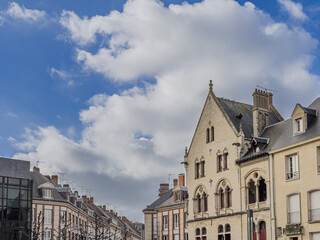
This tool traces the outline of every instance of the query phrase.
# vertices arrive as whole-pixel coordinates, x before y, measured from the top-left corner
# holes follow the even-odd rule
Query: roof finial
[[[211,79],[209,85],[209,90],[212,91],[213,86],[212,81]]]

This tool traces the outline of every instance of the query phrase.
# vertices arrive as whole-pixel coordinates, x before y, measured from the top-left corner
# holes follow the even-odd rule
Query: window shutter
[[[293,156],[294,162],[294,172],[299,172],[299,171],[298,156],[296,155]]]
[[[311,210],[320,209],[320,191],[314,191],[316,192],[312,192],[310,196],[312,197],[310,197],[311,201]]]

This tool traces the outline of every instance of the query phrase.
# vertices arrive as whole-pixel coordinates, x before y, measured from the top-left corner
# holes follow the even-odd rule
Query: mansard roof
[[[142,211],[144,211],[153,210],[169,199],[169,198],[173,196],[173,192],[172,189],[171,189],[164,193],[164,194],[151,204],[146,207],[147,208]]]

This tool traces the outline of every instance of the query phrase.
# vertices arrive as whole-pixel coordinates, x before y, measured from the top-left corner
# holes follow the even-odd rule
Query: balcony
[[[283,230],[283,234],[284,234],[288,236],[295,235],[299,235],[303,234],[303,226],[302,226],[299,224],[288,224]]]
[[[316,209],[309,210],[309,221],[311,222],[320,221],[320,208]]]
[[[299,177],[299,172],[297,171],[295,172],[290,172],[286,174],[286,178],[287,180],[298,179]]]

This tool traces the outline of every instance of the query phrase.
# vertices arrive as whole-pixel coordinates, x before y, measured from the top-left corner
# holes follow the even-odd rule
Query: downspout
[[[241,174],[241,164],[239,164],[239,169],[238,167],[239,171],[239,175],[240,191],[240,212],[242,212],[242,189]],[[243,222],[242,213],[241,216],[241,239],[243,239]]]
[[[274,228],[274,233],[272,233],[272,227],[271,230],[271,236],[275,236],[274,237],[275,240],[277,239],[277,230],[276,232],[277,226],[276,222],[275,205],[275,192],[274,173],[274,156],[275,155],[271,154],[269,156],[268,166],[269,164],[269,173],[270,185],[269,189],[270,201],[270,215],[271,213],[270,220],[270,226],[272,226],[272,220],[274,224],[273,226]],[[272,191],[271,189],[272,187]],[[271,194],[272,192],[272,196]]]

